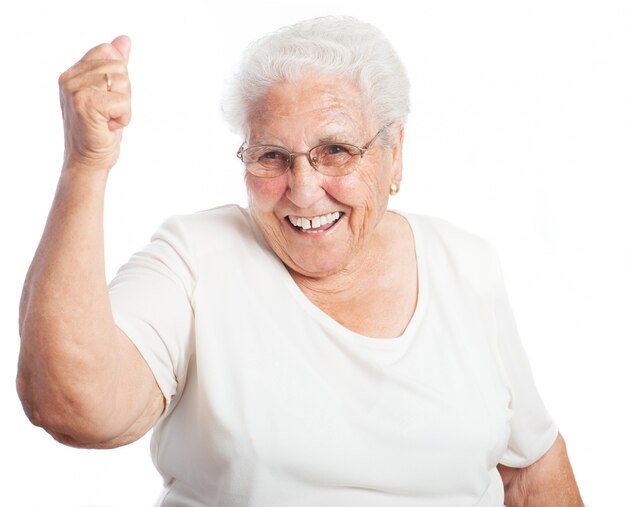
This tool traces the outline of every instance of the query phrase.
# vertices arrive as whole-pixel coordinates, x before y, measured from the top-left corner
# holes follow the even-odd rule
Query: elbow
[[[69,446],[83,448],[113,448],[128,444],[143,435],[138,433],[133,426],[133,413],[128,414],[125,409],[124,398],[120,399],[120,392],[127,392],[127,386],[120,387],[119,379],[111,365],[115,365],[115,351],[94,352],[76,340],[58,338],[61,334],[57,332],[45,333],[47,339],[41,339],[44,333],[28,328],[23,330],[16,382],[16,390],[26,416],[32,424],[43,429],[59,442]]]
[[[68,372],[75,370],[63,360],[67,354],[59,354],[59,349],[50,345],[56,341],[53,334],[45,333],[47,339],[43,339],[44,334],[34,325],[27,325],[20,328],[22,342],[18,362],[16,381],[16,391],[26,417],[35,426],[40,427],[53,436],[59,442],[76,447],[89,447],[97,443],[97,435],[84,430],[98,426],[89,423],[90,410],[96,405],[92,402],[87,403],[87,385]]]
[[[33,425],[43,427],[41,415],[37,408],[35,401],[31,395],[31,391],[28,386],[28,383],[19,372],[16,379],[16,390],[25,414],[29,420]]]
[[[34,386],[32,375],[29,374],[29,370],[25,363],[23,349],[18,362],[18,370],[16,380],[16,391],[26,416],[33,425],[41,427],[45,427],[45,411],[42,412],[41,401],[41,391]],[[39,391],[40,396],[36,396]]]
[[[119,447],[130,443],[135,440],[105,433],[99,429],[99,425],[80,417],[71,410],[54,409],[32,402],[29,398],[21,396],[20,398],[25,413],[30,422],[35,426],[40,427],[61,444],[77,448],[94,449],[107,449]]]
[[[60,419],[58,411],[54,407],[59,405],[59,403],[51,402],[49,397],[41,389],[37,389],[31,376],[25,372],[25,368],[20,365],[15,384],[18,398],[20,399],[24,413],[28,419],[33,425],[44,429],[58,440],[57,435],[63,435],[58,430],[64,426]],[[69,440],[69,436],[65,440]]]
[[[105,428],[92,417],[87,416],[91,413],[84,407],[67,397],[48,389],[38,389],[23,370],[18,368],[18,374],[16,380],[16,390],[26,416],[33,425],[42,428],[57,441],[68,446],[80,448],[113,448],[125,445],[131,441],[115,435],[107,433]]]

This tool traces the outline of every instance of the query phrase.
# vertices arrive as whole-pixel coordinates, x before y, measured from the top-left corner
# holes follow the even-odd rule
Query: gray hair
[[[225,89],[222,109],[226,120],[234,132],[245,135],[250,107],[265,94],[272,85],[279,82],[293,80],[306,71],[317,71],[328,75],[349,76],[360,87],[376,121],[385,125],[393,122],[403,125],[406,121],[409,110],[409,83],[406,71],[397,54],[390,43],[378,28],[351,17],[329,16],[303,21],[280,29],[263,37],[249,45],[242,57],[239,70]]]

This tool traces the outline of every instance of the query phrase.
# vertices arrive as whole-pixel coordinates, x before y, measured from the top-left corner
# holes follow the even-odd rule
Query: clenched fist
[[[64,120],[65,146],[64,168],[83,171],[108,172],[118,159],[123,128],[129,124],[131,116],[131,93],[127,67],[130,50],[130,39],[126,36],[119,36],[109,44],[103,44],[95,47],[85,54],[83,58],[60,76],[59,81],[61,106]]]

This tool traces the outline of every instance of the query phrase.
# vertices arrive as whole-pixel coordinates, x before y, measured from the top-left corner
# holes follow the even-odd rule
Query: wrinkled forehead
[[[372,116],[363,92],[355,82],[338,76],[304,74],[294,80],[282,81],[273,84],[258,98],[251,103],[248,110],[248,125],[247,140],[252,143],[277,143],[282,139],[305,139],[307,144],[336,138],[362,136],[371,130]]]

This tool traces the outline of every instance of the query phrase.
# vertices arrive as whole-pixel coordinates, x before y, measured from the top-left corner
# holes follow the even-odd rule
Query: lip
[[[312,229],[305,230],[292,224],[289,219],[289,215],[285,216],[284,220],[289,229],[298,234],[302,236],[315,237],[324,236],[336,230],[338,224],[342,222],[345,215],[345,212],[339,212],[340,216],[328,227],[324,229],[319,228],[316,230],[310,230]],[[291,215],[291,217],[310,218],[306,216],[296,215]],[[312,215],[315,216],[320,216],[318,215]]]

